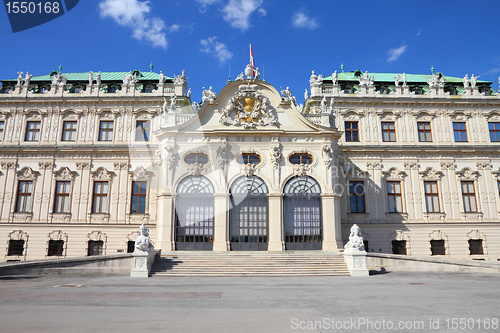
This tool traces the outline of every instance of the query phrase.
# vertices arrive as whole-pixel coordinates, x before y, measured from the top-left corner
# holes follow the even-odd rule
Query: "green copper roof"
[[[101,72],[101,81],[121,81],[125,75],[130,72]],[[84,72],[82,73],[62,73],[63,76],[67,78],[68,81],[89,81],[89,72]],[[140,81],[146,80],[150,80],[159,81],[159,73],[149,72],[141,72],[137,79]],[[42,81],[50,81],[53,79],[49,73],[48,75],[34,76],[31,78],[31,82]],[[17,81],[17,79],[10,79],[6,80],[1,80],[6,82],[13,81]],[[173,80],[173,78],[166,76],[166,80]],[[93,78],[95,79],[97,72],[94,72]],[[25,77],[26,73],[23,73],[23,78]]]
[[[385,82],[394,83],[395,78],[396,74],[401,75],[404,73],[374,73],[368,72],[368,75],[374,76],[374,82]],[[423,83],[427,84],[428,80],[432,75],[412,74],[405,74],[407,79],[407,83]],[[359,76],[355,76],[355,72],[339,72],[338,75],[338,81],[348,81],[359,82],[358,77]],[[463,83],[463,78],[452,77],[448,76],[443,76],[446,83]],[[492,84],[492,81],[484,81],[478,80],[477,83],[481,83]],[[324,80],[329,81],[333,80],[331,75],[324,78]]]

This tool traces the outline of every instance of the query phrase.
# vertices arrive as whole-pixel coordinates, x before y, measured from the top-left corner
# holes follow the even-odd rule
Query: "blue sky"
[[[34,75],[45,75],[62,65],[64,72],[149,70],[149,64],[153,63],[155,72],[162,71],[170,77],[185,69],[193,101],[200,101],[202,88],[211,86],[218,92],[225,84],[231,66],[231,78],[235,79],[249,61],[249,43],[252,43],[256,64],[267,80],[277,88],[289,86],[301,103],[312,70],[327,76],[344,64],[346,71],[391,72],[421,74],[430,73],[431,66],[446,75],[462,77],[466,74],[480,75],[480,79],[493,81],[493,88],[498,89],[498,78],[500,74],[500,0],[467,1],[461,0],[420,1],[384,0],[377,1],[225,0],[81,0],[73,10],[55,20],[23,32],[12,33],[5,10],[0,7],[0,79],[16,78],[18,71],[29,72]]]

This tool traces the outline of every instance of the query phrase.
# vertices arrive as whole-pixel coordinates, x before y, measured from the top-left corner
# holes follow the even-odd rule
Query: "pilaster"
[[[283,194],[279,193],[270,193],[268,197],[269,201],[269,212],[268,216],[269,230],[269,236],[268,251],[283,251],[284,249],[283,234],[282,236],[283,228],[283,217],[282,213],[283,211],[282,206],[283,198]]]
[[[332,252],[336,252],[342,248],[341,225],[340,196],[332,193],[324,193],[322,196],[323,231],[323,251]]]
[[[215,202],[214,209],[215,207],[214,226],[214,234],[213,251],[229,251],[229,243],[227,239],[228,232],[227,228],[228,224],[228,202],[229,194],[225,193],[217,193],[213,196],[215,197]]]
[[[164,252],[169,252],[175,250],[175,243],[173,237],[174,222],[173,205],[173,197],[172,193],[164,192],[158,194],[158,215],[156,224],[157,232],[157,243],[156,247],[161,249],[163,253]]]

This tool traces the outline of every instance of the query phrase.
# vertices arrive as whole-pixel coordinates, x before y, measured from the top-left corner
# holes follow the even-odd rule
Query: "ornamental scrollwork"
[[[257,92],[257,85],[246,84],[248,85],[239,85],[239,91],[233,96],[230,99],[223,111],[223,115],[220,119],[220,123],[224,125],[242,126],[247,129],[259,126],[276,126],[280,123],[272,113],[273,109],[267,97]],[[235,116],[233,119],[229,114],[235,110]]]

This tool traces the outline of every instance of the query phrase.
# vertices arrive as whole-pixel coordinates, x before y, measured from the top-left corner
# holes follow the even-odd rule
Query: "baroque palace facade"
[[[374,252],[496,261],[500,259],[500,99],[489,83],[473,77],[455,78],[436,73],[428,75],[341,72],[325,77],[312,73],[304,105],[298,103],[288,88],[280,92],[247,69],[218,93],[204,89],[201,104],[192,103],[184,72],[172,78],[152,72],[61,73],[60,69],[42,77],[19,73],[18,79],[1,81],[0,100],[0,242],[3,246],[2,260],[24,260],[110,254],[132,251],[139,224],[147,224],[156,248],[164,252],[193,250],[206,251],[269,251],[306,250],[341,251],[354,222],[362,228],[366,250]]]

